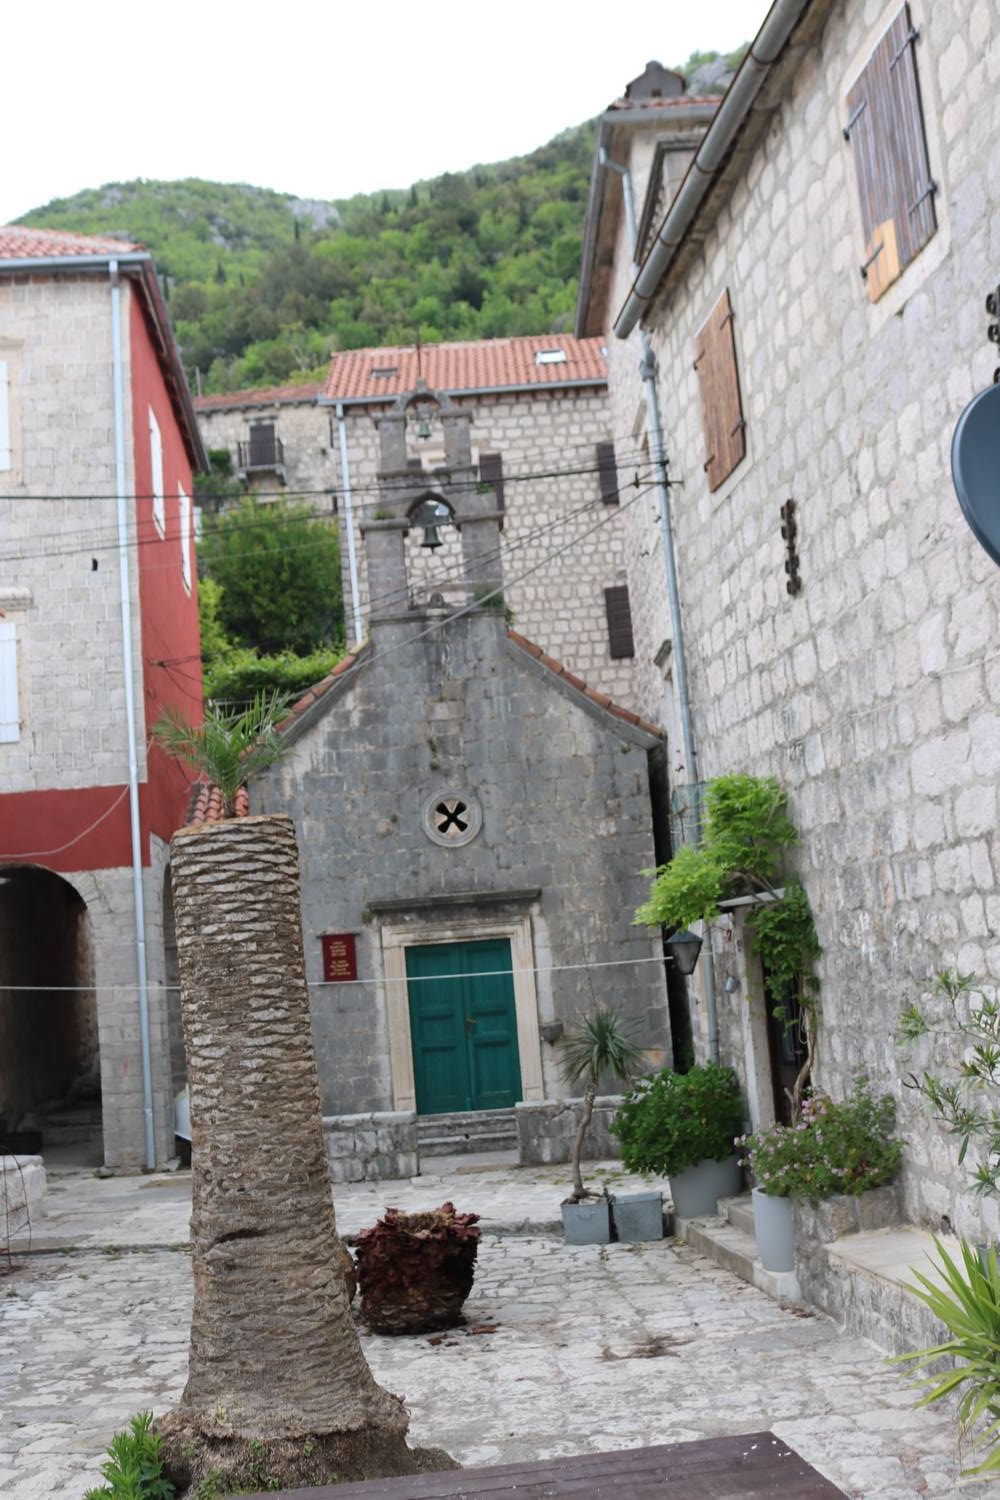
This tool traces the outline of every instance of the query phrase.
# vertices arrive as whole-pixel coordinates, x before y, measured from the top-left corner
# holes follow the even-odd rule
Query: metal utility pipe
[[[771,69],[782,52],[794,28],[809,7],[811,0],[775,0],[710,124],[661,225],[651,249],[637,275],[613,329],[617,338],[626,339],[646,310],[693,219],[727,157],[727,153]]]
[[[130,584],[128,519],[125,460],[124,395],[121,319],[121,293],[118,259],[110,259],[115,463],[123,660],[128,751],[128,777],[139,1010],[142,1083],[146,1165],[151,1170],[156,1164],[154,1129],[148,986],[140,811]]]
[[[641,353],[639,368],[645,397],[659,521],[663,548],[672,638],[673,674],[678,695],[685,766],[690,783],[697,781],[697,763],[694,742],[685,649],[680,607],[668,482],[666,477],[667,465],[656,380],[656,361],[647,332],[641,325],[639,330]],[[710,941],[703,950],[701,962],[705,991],[709,1058],[717,1063],[719,1055],[717,1011]],[[615,162],[602,150],[602,165],[620,175],[631,254],[634,262],[637,248],[637,227],[630,170]]]
[[[360,645],[364,638],[359,593],[357,560],[353,524],[353,512],[344,407],[343,402],[337,401],[336,408],[338,427],[348,558],[355,646]]]

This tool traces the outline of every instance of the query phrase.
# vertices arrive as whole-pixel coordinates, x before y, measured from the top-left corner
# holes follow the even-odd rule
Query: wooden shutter
[[[276,458],[275,423],[260,421],[250,425],[249,460],[251,467],[264,468],[274,466]]]
[[[601,500],[607,504],[619,504],[619,487],[614,442],[603,442],[596,445],[596,454]]]
[[[17,656],[15,627],[14,622],[0,619],[0,743],[18,742],[20,735],[18,682],[17,677]]]
[[[0,471],[9,470],[12,466],[10,409],[9,386],[9,369],[7,360],[0,360]]]
[[[745,456],[746,446],[733,325],[733,314],[727,289],[723,294],[697,336],[695,366],[699,377],[706,455],[705,468],[710,491],[716,490]]]
[[[192,584],[191,529],[191,499],[182,489],[178,487],[179,509],[179,532],[180,536],[182,577],[185,589],[190,593]]]
[[[479,467],[480,483],[492,485],[496,498],[496,506],[499,511],[503,512],[505,508],[505,501],[502,456],[498,453],[482,453],[479,457]]]
[[[610,653],[612,659],[632,658],[635,654],[628,588],[623,585],[604,589]]]
[[[908,5],[898,13],[847,96],[848,118],[844,133],[850,143],[857,178],[865,243],[861,269],[872,301],[879,298],[935,233],[934,195],[937,188],[930,175],[915,56],[916,33],[911,24]]]

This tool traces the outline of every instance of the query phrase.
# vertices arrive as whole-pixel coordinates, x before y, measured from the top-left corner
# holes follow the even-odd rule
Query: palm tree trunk
[[[192,1123],[194,1297],[188,1380],[178,1409],[162,1422],[171,1473],[193,1488],[212,1467],[220,1470],[228,1487],[276,1478],[283,1487],[324,1478],[409,1473],[429,1465],[405,1446],[408,1421],[402,1402],[376,1384],[361,1350],[345,1291],[324,1139],[301,936],[297,844],[289,817],[245,817],[183,830],[172,839],[172,876]]]

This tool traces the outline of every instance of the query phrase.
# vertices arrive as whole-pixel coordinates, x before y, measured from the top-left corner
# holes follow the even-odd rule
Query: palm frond
[[[581,1019],[577,1027],[564,1037],[560,1062],[563,1078],[569,1084],[594,1083],[606,1073],[625,1083],[629,1083],[642,1066],[643,1056],[631,1030],[616,1009],[601,1007]]]
[[[152,728],[153,736],[167,754],[184,761],[219,787],[228,812],[232,812],[236,792],[252,776],[281,760],[287,752],[288,746],[278,728],[286,714],[289,700],[287,694],[259,692],[245,709],[225,712],[209,707],[200,726],[195,728],[177,709],[170,709]]]

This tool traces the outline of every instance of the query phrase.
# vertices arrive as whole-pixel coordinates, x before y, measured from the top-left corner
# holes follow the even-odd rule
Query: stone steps
[[[505,1110],[451,1113],[418,1117],[417,1126],[420,1158],[516,1150],[518,1139],[514,1109]]]
[[[688,1220],[676,1219],[674,1232],[705,1257],[780,1301],[801,1301],[801,1292],[794,1272],[771,1272],[764,1269],[758,1258],[751,1199],[747,1196],[719,1201],[717,1215]]]

